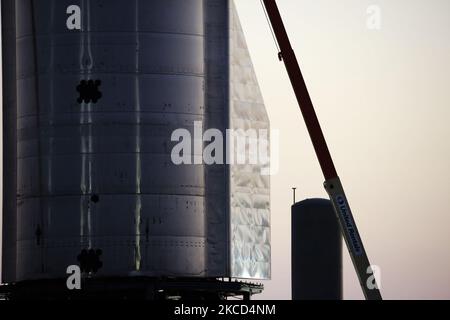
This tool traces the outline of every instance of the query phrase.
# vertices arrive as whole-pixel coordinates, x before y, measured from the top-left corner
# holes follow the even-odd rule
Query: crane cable
[[[278,55],[281,62],[281,50],[279,46],[278,42],[276,38],[275,33],[269,19],[267,11],[263,2],[263,0],[260,0],[261,5],[263,9],[266,19],[268,25],[272,35],[273,40],[277,49]]]

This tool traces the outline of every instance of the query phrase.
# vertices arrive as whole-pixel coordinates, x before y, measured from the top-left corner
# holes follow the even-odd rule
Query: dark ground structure
[[[13,300],[43,300],[47,301],[66,300],[158,300],[215,301],[234,299],[245,300],[250,300],[251,296],[263,292],[263,284],[238,281],[230,281],[214,279],[150,278],[135,277],[131,278],[116,278],[95,279],[82,279],[82,290],[67,291],[66,279],[61,279],[26,281],[11,285],[0,285],[0,299]]]
[[[309,199],[293,204],[292,210],[292,300],[341,300],[343,295],[342,280],[342,237],[339,225],[334,212],[331,201],[323,199]]]

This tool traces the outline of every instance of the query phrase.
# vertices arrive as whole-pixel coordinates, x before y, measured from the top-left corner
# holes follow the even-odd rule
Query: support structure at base
[[[107,278],[101,279],[83,278],[81,282],[82,290],[67,290],[66,279],[52,280],[28,281],[15,284],[0,286],[0,299],[13,300],[104,300],[177,300],[218,301],[230,298],[239,298],[249,301],[252,295],[262,293],[263,285],[232,280],[228,281],[216,279],[147,278],[143,277],[136,278]]]

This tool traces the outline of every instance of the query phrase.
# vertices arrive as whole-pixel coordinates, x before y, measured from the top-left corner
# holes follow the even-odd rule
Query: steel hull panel
[[[17,88],[17,106],[9,109],[5,117],[16,137],[11,145],[18,150],[7,158],[17,169],[16,181],[8,181],[6,187],[15,191],[17,215],[10,208],[7,214],[12,224],[6,244],[9,271],[8,282],[66,277],[66,267],[78,263],[83,250],[101,250],[101,268],[89,276],[94,277],[142,276],[270,278],[270,217],[269,178],[260,174],[260,165],[212,165],[200,164],[174,165],[171,152],[178,141],[170,141],[175,129],[184,129],[194,135],[196,121],[204,130],[215,128],[225,133],[226,129],[269,129],[269,123],[234,6],[228,0],[169,0],[141,1],[101,0],[81,1],[82,30],[67,30],[65,10],[71,1],[31,1],[17,0],[16,48],[17,58],[16,76],[7,74]],[[84,81],[102,81],[86,96],[79,90]],[[90,94],[101,92],[95,102]]]

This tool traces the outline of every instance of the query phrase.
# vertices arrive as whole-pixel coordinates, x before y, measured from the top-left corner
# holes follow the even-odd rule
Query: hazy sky
[[[450,200],[448,188],[450,181],[450,86],[450,0],[388,0],[382,1],[350,0],[277,0],[337,167],[343,182],[367,251],[372,263],[381,266],[382,294],[387,299],[432,298],[450,299]],[[298,187],[297,199],[327,196],[322,186],[323,178],[298,108],[283,64],[278,61],[276,49],[266,22],[259,0],[235,0],[273,128],[281,131],[280,173],[272,177],[272,255],[273,279],[265,283],[266,291],[261,297],[275,299],[290,299],[290,206],[292,202],[291,186]],[[362,295],[352,266],[345,250],[344,291],[346,299],[360,299]],[[367,26],[367,7],[374,4],[381,9],[381,30],[370,30]]]
[[[343,182],[367,251],[372,263],[382,267],[382,296],[391,299],[426,298],[450,298],[450,200],[448,187],[450,179],[450,0],[396,0],[376,1],[354,0],[277,0],[341,178]],[[273,128],[281,130],[281,154],[279,174],[272,178],[272,208],[273,280],[266,283],[265,298],[290,298],[290,205],[292,201],[291,186],[298,186],[297,198],[327,197],[322,185],[323,178],[283,65],[276,59],[276,50],[258,0],[235,0]],[[345,299],[363,297],[348,255],[345,249],[344,288]],[[367,26],[367,8],[376,4],[381,10],[381,30],[370,30]]]

